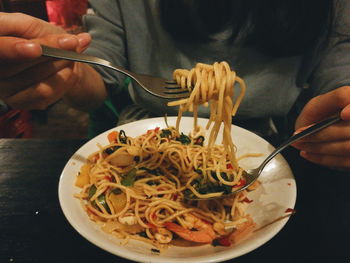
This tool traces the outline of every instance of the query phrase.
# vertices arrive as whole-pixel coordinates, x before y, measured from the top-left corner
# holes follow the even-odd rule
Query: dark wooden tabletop
[[[73,229],[65,218],[61,210],[58,199],[58,184],[60,173],[71,155],[86,141],[81,140],[17,139],[0,139],[0,262],[130,262],[102,250],[90,243],[82,237]],[[234,260],[234,262],[296,262],[300,261],[317,262],[350,262],[350,190],[350,174],[336,171],[313,165],[299,158],[295,150],[290,148],[283,154],[291,166],[297,181],[298,193],[296,207],[297,213],[291,217],[286,226],[270,241],[261,247],[249,253]]]

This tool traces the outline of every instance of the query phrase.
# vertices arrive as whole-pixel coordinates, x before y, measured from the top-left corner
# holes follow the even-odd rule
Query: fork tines
[[[176,84],[178,83],[174,80],[166,80],[165,83],[168,84]]]
[[[185,94],[190,92],[186,89],[181,88],[175,81],[166,81],[166,84],[170,84],[163,87],[167,90],[164,91],[165,94]]]

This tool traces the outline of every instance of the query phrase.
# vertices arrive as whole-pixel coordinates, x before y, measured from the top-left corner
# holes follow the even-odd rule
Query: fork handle
[[[67,60],[74,61],[91,64],[94,65],[104,66],[111,69],[115,70],[128,76],[132,78],[137,81],[135,78],[133,73],[121,67],[114,65],[110,62],[106,60],[97,57],[79,53],[71,51],[55,48],[43,45],[41,45],[42,51],[42,55],[48,57]]]
[[[341,120],[340,114],[336,114],[322,121],[317,123],[301,132],[294,135],[287,140],[278,147],[264,160],[262,164],[258,167],[259,171],[263,170],[267,163],[278,154],[287,147],[296,141],[309,135],[321,130],[322,129],[327,127],[340,120]]]

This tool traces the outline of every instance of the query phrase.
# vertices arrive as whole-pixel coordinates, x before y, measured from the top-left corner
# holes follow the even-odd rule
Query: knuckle
[[[39,85],[36,89],[37,96],[40,101],[44,101],[49,100],[54,96],[54,93],[52,88],[46,85]]]
[[[32,19],[30,20],[29,20],[27,25],[26,34],[30,35],[31,36],[38,36],[40,35],[41,27],[40,23],[38,19]]]
[[[333,96],[334,94],[335,98],[337,101],[346,103],[349,102],[350,94],[350,86],[344,86],[335,90],[334,91]]]

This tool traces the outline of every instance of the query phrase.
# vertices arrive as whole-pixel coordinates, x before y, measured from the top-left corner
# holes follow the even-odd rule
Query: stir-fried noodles
[[[250,233],[255,225],[250,216],[245,213],[245,208],[252,201],[247,198],[247,190],[218,200],[190,200],[219,196],[229,193],[245,184],[235,151],[231,136],[232,117],[236,112],[245,91],[245,84],[224,61],[213,65],[199,64],[191,70],[176,70],[173,77],[182,87],[192,90],[189,98],[170,103],[170,106],[179,105],[179,115],[175,127],[169,126],[163,129],[156,128],[134,138],[127,135],[123,130],[110,132],[108,136],[109,144],[105,146],[99,146],[100,150],[90,155],[86,164],[82,166],[75,184],[82,189],[76,197],[80,199],[90,218],[100,224],[103,230],[125,240],[136,239],[150,243],[158,248],[162,248],[181,239],[197,243],[211,243],[215,245],[230,245]],[[207,128],[212,126],[207,145],[205,141],[204,130],[197,125],[197,111],[200,104],[209,104],[211,113]],[[194,127],[192,132],[187,135],[178,131],[182,114],[186,110],[194,111]],[[214,144],[222,123],[223,125],[223,137],[222,144]],[[233,103],[235,83],[239,84],[240,92]]]

